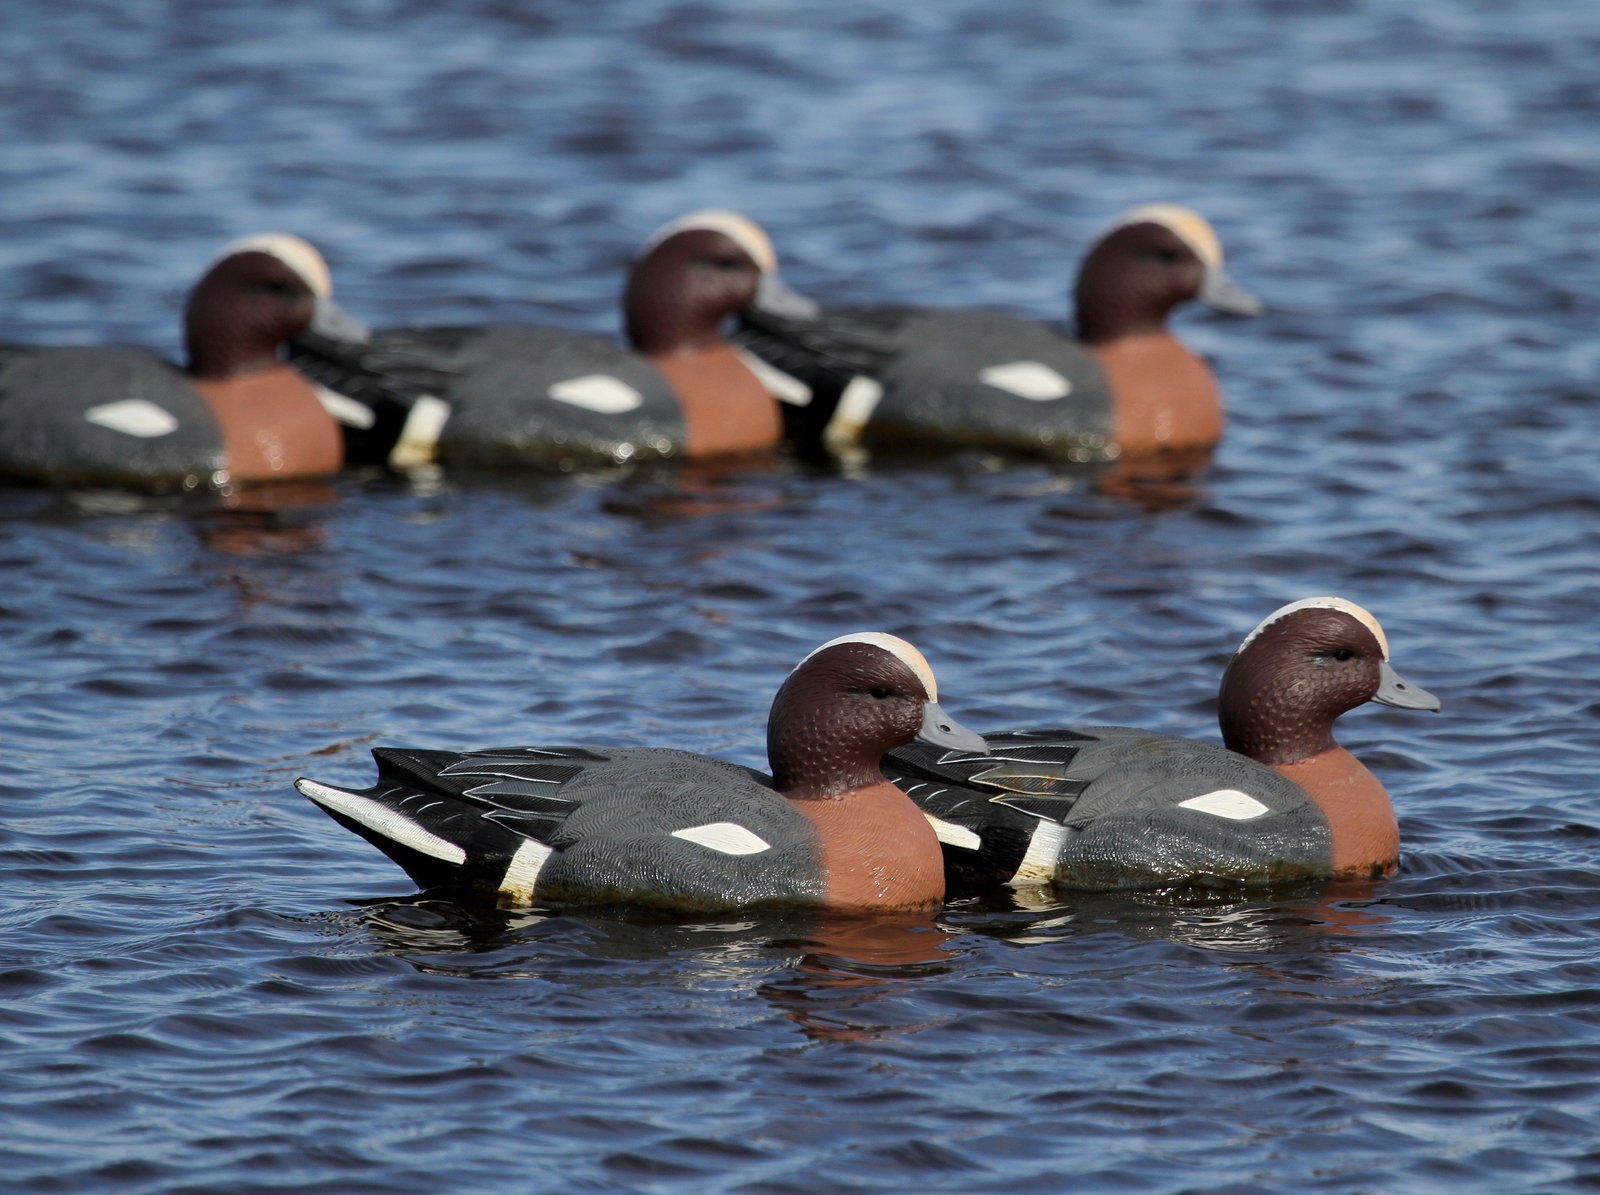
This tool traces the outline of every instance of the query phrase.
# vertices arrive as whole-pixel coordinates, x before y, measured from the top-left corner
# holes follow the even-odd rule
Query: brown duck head
[[[224,379],[279,366],[279,347],[288,339],[310,328],[334,339],[357,343],[367,338],[367,330],[333,304],[330,272],[321,256],[308,242],[286,234],[261,234],[229,244],[192,290],[185,311],[185,333],[190,373],[199,378]]]
[[[815,311],[815,306],[788,289],[777,277],[777,258],[767,234],[753,221],[734,212],[710,210],[688,214],[659,229],[644,245],[629,276],[623,298],[626,332],[631,345],[644,355],[660,355],[699,351],[725,344],[724,329],[728,320],[760,300],[763,306],[778,310]]]
[[[1224,671],[1219,694],[1219,720],[1226,747],[1270,765],[1297,763],[1334,747],[1333,724],[1341,714],[1369,701],[1404,708],[1437,711],[1441,705],[1436,697],[1401,678],[1388,663],[1388,641],[1374,615],[1354,603],[1337,597],[1318,597],[1291,603],[1274,612],[1248,635]]]
[[[833,796],[885,782],[879,763],[886,751],[918,739],[955,750],[986,752],[985,740],[948,717],[937,703],[937,683],[926,659],[910,643],[891,635],[867,631],[831,640],[803,658],[774,697],[768,723],[768,758],[777,790],[795,798]]]
[[[1175,204],[1149,204],[1125,211],[1096,243],[1083,262],[1074,291],[1079,338],[1090,344],[1104,343],[1127,336],[1153,334],[1163,331],[1168,313],[1177,305],[1197,299],[1219,310],[1237,315],[1256,315],[1263,309],[1260,302],[1235,284],[1224,272],[1220,241],[1209,223],[1196,212]]]

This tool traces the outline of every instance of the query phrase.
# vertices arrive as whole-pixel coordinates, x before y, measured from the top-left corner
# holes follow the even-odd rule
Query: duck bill
[[[1219,268],[1207,269],[1199,297],[1201,302],[1214,309],[1228,314],[1251,317],[1259,315],[1265,309],[1262,301],[1236,283]]]
[[[752,305],[754,309],[774,316],[789,319],[812,319],[821,313],[819,305],[804,295],[790,287],[773,273],[764,273],[760,278],[755,299]]]
[[[986,755],[990,752],[986,741],[979,735],[950,718],[936,702],[928,702],[925,706],[922,726],[916,737],[919,741],[953,750]]]
[[[1378,690],[1371,700],[1389,706],[1406,709],[1414,709],[1438,712],[1441,708],[1441,703],[1437,697],[1404,679],[1385,661],[1380,661],[1380,682]]]
[[[370,342],[372,333],[369,327],[340,308],[331,298],[320,297],[315,300],[313,317],[308,330],[329,339],[345,343],[364,344]]]

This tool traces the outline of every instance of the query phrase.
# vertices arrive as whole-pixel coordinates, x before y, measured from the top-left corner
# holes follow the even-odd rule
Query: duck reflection
[[[1366,880],[1306,881],[1276,888],[1217,890],[1188,887],[1139,892],[1071,892],[1045,887],[1016,889],[959,902],[942,919],[947,926],[1002,939],[1014,945],[1040,945],[1109,932],[1140,939],[1162,939],[1227,954],[1266,954],[1315,940],[1348,950],[1340,940],[1387,924],[1391,917],[1374,897],[1374,884]]]
[[[386,951],[426,973],[478,978],[565,979],[573,983],[638,986],[665,982],[679,987],[748,989],[782,1013],[809,1037],[821,1040],[873,1040],[925,1027],[872,1005],[955,966],[947,947],[956,935],[939,926],[931,913],[871,916],[768,911],[725,921],[697,921],[646,910],[485,910],[424,893],[414,897],[366,904],[360,920]]]

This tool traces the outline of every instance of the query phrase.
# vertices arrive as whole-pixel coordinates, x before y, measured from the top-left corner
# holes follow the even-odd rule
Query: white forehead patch
[[[212,267],[229,257],[246,252],[261,252],[276,258],[302,278],[315,296],[325,299],[332,296],[331,274],[322,256],[310,243],[294,235],[281,233],[266,233],[243,237],[226,245],[211,262]]]
[[[1189,208],[1177,204],[1157,203],[1137,206],[1120,214],[1107,229],[1105,235],[1121,228],[1143,223],[1154,223],[1167,228],[1181,239],[1209,269],[1222,269],[1223,254],[1219,238],[1210,224],[1200,214]]]
[[[815,655],[830,648],[847,643],[863,643],[886,651],[900,659],[917,677],[922,684],[930,701],[938,701],[937,684],[932,670],[922,653],[907,641],[891,634],[880,632],[857,632],[832,639],[813,650],[796,665],[797,669]]]
[[[729,210],[708,209],[690,213],[671,221],[655,231],[645,242],[638,253],[643,257],[668,238],[682,232],[701,230],[715,231],[727,236],[742,248],[756,263],[763,274],[775,274],[778,267],[776,254],[770,239],[761,227],[749,218]]]
[[[1325,596],[1303,599],[1283,606],[1264,619],[1241,643],[1238,651],[1242,651],[1269,626],[1283,618],[1305,609],[1326,609],[1340,611],[1354,618],[1368,628],[1378,642],[1383,659],[1389,659],[1389,648],[1386,636],[1376,617],[1364,608],[1348,600],[1333,596]]]

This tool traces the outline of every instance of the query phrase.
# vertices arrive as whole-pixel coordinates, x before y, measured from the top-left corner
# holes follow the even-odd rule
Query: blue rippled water
[[[0,688],[8,766],[0,776],[0,1185],[19,1192],[856,1191],[1573,1191],[1600,1188],[1600,700],[1600,494],[1593,449],[1599,378],[1600,9],[1468,0],[1053,5],[640,2],[613,5],[10,1],[0,30],[0,340],[138,342],[176,353],[182,294],[222,241],[267,227],[301,232],[327,251],[343,305],[373,323],[528,318],[611,332],[621,268],[652,227],[691,207],[738,206],[771,230],[791,281],[822,298],[984,305],[1062,315],[1081,246],[1121,207],[1154,198],[1186,201],[1214,219],[1236,276],[1272,306],[1253,323],[1182,317],[1180,333],[1214,360],[1231,406],[1227,439],[1202,479],[1144,487],[981,455],[868,462],[839,476],[799,468],[543,478],[352,478],[214,502],[0,488]],[[1369,708],[1346,718],[1342,738],[1384,776],[1400,809],[1406,864],[1392,883],[1203,901],[1167,895],[955,902],[935,918],[855,924],[792,917],[689,924],[602,913],[480,916],[407,896],[404,876],[293,794],[296,774],[366,784],[369,745],[581,740],[688,747],[759,764],[766,704],[788,666],[821,638],[870,625],[909,636],[930,654],[950,712],[979,728],[1093,719],[1211,736],[1216,678],[1240,636],[1283,600],[1332,590],[1382,617],[1400,669],[1444,698],[1437,718]]]

